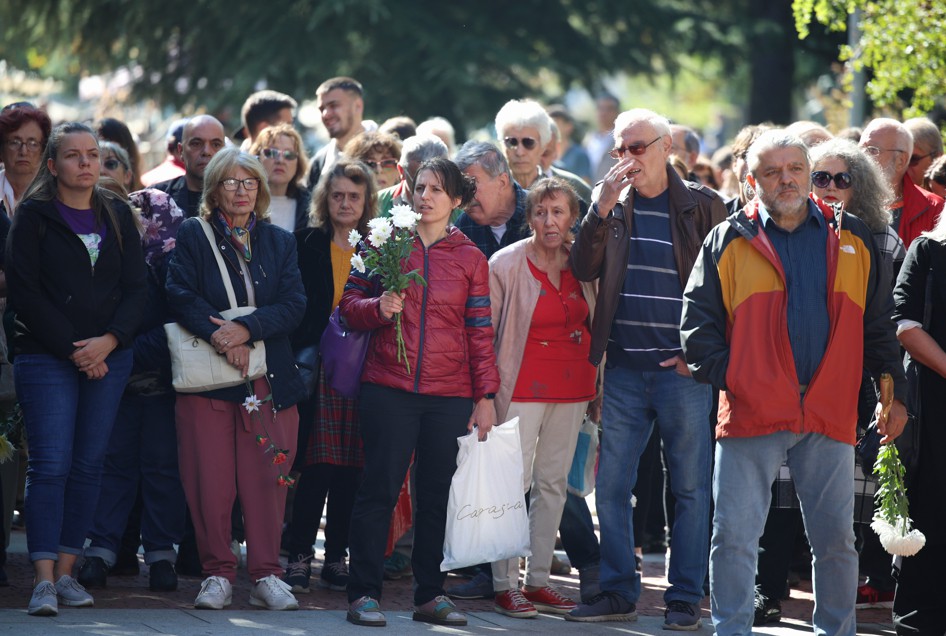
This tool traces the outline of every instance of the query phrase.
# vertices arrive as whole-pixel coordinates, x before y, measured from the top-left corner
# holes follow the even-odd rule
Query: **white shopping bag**
[[[529,524],[523,489],[523,467],[518,425],[520,419],[516,417],[500,426],[494,427],[484,442],[478,441],[476,431],[458,439],[457,469],[452,480],[449,498],[443,560],[440,571],[445,571],[522,556],[531,556],[529,545]]]

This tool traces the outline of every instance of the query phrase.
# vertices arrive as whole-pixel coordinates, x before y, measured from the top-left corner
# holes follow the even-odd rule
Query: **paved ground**
[[[662,629],[664,605],[662,595],[668,584],[664,576],[664,555],[645,554],[638,622],[628,623],[577,624],[546,614],[532,620],[512,619],[493,612],[491,601],[459,601],[457,606],[469,616],[469,627],[461,629],[436,627],[411,621],[412,597],[411,578],[385,583],[382,602],[388,621],[386,630],[372,630],[348,624],[345,620],[346,599],[344,592],[335,592],[317,587],[322,535],[320,530],[311,593],[297,595],[301,612],[269,612],[248,605],[251,582],[242,568],[234,587],[232,607],[221,611],[193,610],[193,604],[201,579],[181,577],[178,592],[157,594],[148,590],[147,568],[142,561],[140,574],[135,577],[109,577],[107,589],[93,591],[96,607],[80,609],[62,608],[57,618],[30,617],[25,610],[32,588],[32,571],[26,552],[25,532],[13,530],[6,569],[12,585],[0,589],[0,634],[33,635],[61,634],[71,636],[90,634],[109,636],[131,636],[165,634],[180,636],[244,634],[254,636],[261,633],[300,636],[312,634],[392,634],[413,633],[468,634],[526,633],[549,634],[670,634]],[[814,606],[810,582],[802,581],[783,602],[783,621],[777,625],[758,629],[753,633],[785,636],[811,633],[810,617]],[[894,634],[889,610],[872,609],[858,611],[858,634]],[[577,570],[570,575],[553,577],[553,584],[571,598],[578,598]],[[712,634],[708,601],[704,601],[702,634]],[[447,588],[464,580],[452,576],[447,579]]]

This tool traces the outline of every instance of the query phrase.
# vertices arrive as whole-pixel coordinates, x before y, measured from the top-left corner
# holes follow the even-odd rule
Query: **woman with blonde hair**
[[[301,183],[308,171],[308,161],[301,136],[290,124],[281,124],[264,128],[257,136],[250,148],[249,153],[259,158],[267,172],[271,198],[269,213],[270,222],[290,232],[306,228],[310,197],[309,192]]]
[[[209,344],[246,378],[251,347],[265,343],[266,374],[252,382],[252,394],[268,401],[254,413],[243,407],[249,393],[244,385],[195,393],[179,393],[175,404],[181,477],[195,529],[198,551],[206,578],[195,601],[196,608],[221,609],[230,604],[238,559],[231,550],[231,511],[238,496],[244,513],[249,574],[256,583],[250,595],[250,604],[274,610],[298,609],[298,603],[280,577],[279,547],[287,490],[280,485],[277,461],[258,444],[258,436],[264,436],[291,461],[295,454],[298,416],[295,406],[306,394],[293,357],[289,336],[302,320],[305,300],[293,236],[265,221],[270,199],[266,171],[258,159],[233,147],[218,152],[206,166],[199,218],[188,219],[181,224],[169,266],[166,287],[172,314],[182,326]],[[255,306],[254,312],[228,321],[219,313],[231,307],[214,251],[222,258],[239,307]],[[213,242],[208,241],[202,222],[211,225]]]

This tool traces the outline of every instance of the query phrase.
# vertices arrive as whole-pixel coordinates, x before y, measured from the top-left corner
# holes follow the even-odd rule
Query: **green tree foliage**
[[[387,116],[401,111],[419,119],[437,113],[458,121],[487,122],[505,100],[527,94],[540,95],[579,84],[595,90],[602,75],[620,70],[643,75],[677,71],[681,54],[711,52],[729,66],[741,55],[739,9],[747,0],[656,0],[628,2],[624,0],[481,0],[473,4],[432,0],[392,3],[379,0],[270,0],[266,2],[203,0],[166,0],[157,3],[128,0],[6,0],[0,4],[0,58],[33,60],[33,67],[43,71],[43,61],[65,53],[73,63],[55,65],[75,77],[128,65],[144,70],[134,93],[179,106],[237,107],[261,83],[301,98],[311,97],[320,81],[336,75],[352,75],[366,85],[366,114]]]
[[[868,94],[877,105],[900,109],[905,102],[904,117],[918,116],[930,112],[936,100],[946,94],[946,3],[941,0],[793,0],[793,10],[799,37],[805,39],[813,19],[835,31],[846,31],[848,16],[859,10],[860,39],[855,46],[841,46],[840,59],[849,62],[855,70],[869,69],[872,76],[866,87]]]

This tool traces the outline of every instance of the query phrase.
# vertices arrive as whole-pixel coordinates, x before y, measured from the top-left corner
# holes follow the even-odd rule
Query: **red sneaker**
[[[895,595],[895,591],[883,591],[866,584],[858,587],[855,609],[878,608],[892,608]]]
[[[537,616],[538,612],[533,604],[526,600],[521,592],[517,589],[496,592],[494,599],[494,610],[501,614],[516,618],[531,618]]]
[[[522,596],[528,601],[532,603],[537,610],[548,613],[557,614],[566,614],[577,607],[576,603],[551,587],[546,586],[535,591],[522,590]]]

